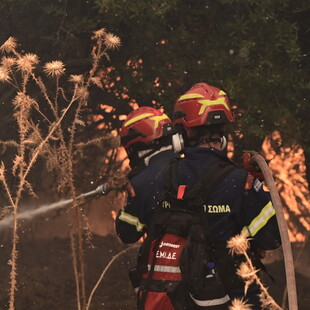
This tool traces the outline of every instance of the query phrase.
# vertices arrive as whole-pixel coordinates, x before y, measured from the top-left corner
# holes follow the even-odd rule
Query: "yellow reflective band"
[[[246,237],[250,236],[250,233],[247,226],[246,226],[242,229],[241,234],[244,235]]]
[[[179,97],[178,101],[183,100],[190,99],[199,98],[203,98],[204,96],[200,94],[196,93],[189,93],[191,94],[187,94],[180,96],[182,97]]]
[[[155,116],[150,118],[152,121],[153,119],[155,123],[154,125],[154,129],[157,129],[160,121],[165,119],[169,119],[169,117],[168,116],[164,114],[165,115],[159,116]]]
[[[254,237],[267,223],[272,216],[275,215],[275,210],[270,200],[266,206],[265,206],[257,217],[253,219],[249,226],[245,227],[242,229],[242,233],[246,233],[246,236],[250,236]]]
[[[136,227],[136,230],[139,232],[143,231],[143,229],[145,226],[145,224],[140,223],[139,219],[138,218],[131,215],[123,211],[121,211],[121,215],[119,217],[120,220],[125,222]]]
[[[131,119],[126,122],[125,121],[124,127],[126,127],[140,120],[149,117],[147,116],[151,116],[154,114],[150,113],[144,113],[146,114],[142,114]]]
[[[220,90],[218,95],[227,95],[224,91]]]
[[[213,100],[198,100],[198,102],[202,104],[201,109],[200,107],[199,115],[203,114],[205,110],[208,106],[220,105],[224,105],[227,110],[230,110],[226,102],[224,97]]]

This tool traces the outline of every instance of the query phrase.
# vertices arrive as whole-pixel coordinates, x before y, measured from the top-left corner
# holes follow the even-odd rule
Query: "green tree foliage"
[[[106,17],[106,22],[115,29],[123,39],[125,49],[115,56],[122,65],[117,68],[122,76],[127,76],[125,63],[127,59],[142,59],[143,68],[137,78],[130,78],[123,81],[129,89],[132,96],[148,104],[153,100],[166,107],[170,111],[177,96],[195,82],[205,81],[223,88],[229,93],[233,103],[237,104],[239,113],[247,116],[239,119],[239,125],[246,138],[247,144],[256,137],[252,145],[258,147],[257,143],[269,132],[275,129],[280,129],[287,139],[298,136],[302,139],[304,129],[300,117],[307,109],[304,96],[308,86],[305,82],[306,64],[300,45],[300,26],[304,21],[298,19],[307,9],[302,2],[296,3],[292,1],[185,1],[141,1],[135,4],[131,1],[97,0],[97,4]],[[158,76],[160,87],[152,87]]]

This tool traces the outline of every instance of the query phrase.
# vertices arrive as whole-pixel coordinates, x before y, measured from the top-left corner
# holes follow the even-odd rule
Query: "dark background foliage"
[[[215,85],[227,91],[233,104],[237,104],[239,116],[237,125],[243,134],[242,139],[235,137],[237,151],[246,148],[259,150],[263,138],[270,132],[278,128],[284,137],[283,141],[288,145],[299,143],[305,150],[309,168],[309,128],[310,106],[308,99],[309,83],[309,59],[308,55],[309,39],[309,2],[304,0],[259,1],[251,0],[241,1],[227,0],[213,1],[199,0],[195,1],[183,0],[156,1],[152,0],[135,1],[117,0],[101,0],[17,1],[3,0],[0,5],[1,43],[11,35],[16,37],[25,51],[37,53],[43,61],[59,59],[66,63],[68,73],[83,72],[89,68],[90,60],[91,31],[104,27],[121,38],[122,46],[120,50],[110,54],[113,68],[108,77],[114,81],[111,92],[96,92],[91,98],[88,113],[102,114],[103,118],[100,122],[108,123],[110,128],[119,128],[118,115],[127,114],[131,109],[129,102],[135,100],[141,105],[163,106],[170,115],[176,98],[193,84],[202,81]],[[5,102],[9,95],[1,85],[1,101]],[[99,107],[102,103],[113,106],[113,110],[108,112]],[[2,122],[1,128],[2,135],[8,124]],[[1,114],[5,113],[6,105],[1,105]],[[124,92],[128,95],[125,99],[119,94]],[[94,130],[94,124],[87,129]]]

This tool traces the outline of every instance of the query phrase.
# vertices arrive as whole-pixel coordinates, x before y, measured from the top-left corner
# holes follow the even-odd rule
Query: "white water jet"
[[[19,220],[29,220],[35,217],[36,216],[41,215],[50,211],[63,208],[70,204],[73,200],[74,199],[68,199],[66,200],[62,200],[58,202],[47,205],[43,205],[33,210],[28,210],[18,213],[17,218]],[[0,230],[8,227],[12,224],[13,216],[11,215],[6,217],[0,221]]]
[[[71,199],[63,200],[60,201],[55,203],[43,205],[33,210],[30,210],[22,211],[17,215],[17,219],[19,220],[23,219],[30,220],[36,216],[41,215],[47,212],[54,210],[63,208],[73,202],[73,201],[72,197]],[[108,184],[103,184],[98,186],[95,190],[79,195],[76,199],[84,199],[92,196],[99,195],[106,195],[112,188],[107,185]],[[10,227],[12,223],[13,217],[14,216],[10,215],[0,220],[0,230],[4,228]]]

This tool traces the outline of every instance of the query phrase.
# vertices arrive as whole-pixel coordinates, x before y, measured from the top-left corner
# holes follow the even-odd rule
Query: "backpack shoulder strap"
[[[218,184],[231,172],[237,168],[232,162],[223,160],[215,160],[202,175],[196,183],[186,189],[184,196],[185,199],[194,195],[201,195],[203,192],[203,199],[206,200],[211,196],[215,189]]]
[[[194,197],[201,196],[202,192],[204,200],[207,200],[213,192],[218,184],[231,172],[237,168],[233,162],[226,160],[219,159],[210,164],[206,171],[205,170],[196,183],[185,187],[184,192],[182,199],[188,199]],[[182,186],[178,179],[178,171],[179,163],[181,159],[177,159],[172,161],[167,167],[164,179],[165,187],[165,192],[169,191],[173,197],[177,197],[177,195],[180,185]]]
[[[226,176],[233,170],[237,169],[237,167],[232,161],[219,159],[214,161],[206,170],[195,184],[187,186],[184,191],[183,200],[194,196],[201,195],[201,191],[203,190],[203,197],[206,201],[213,192],[216,187],[222,180]],[[177,197],[177,195],[180,185],[181,185],[178,179],[178,172],[179,162],[183,159],[177,158],[170,162],[165,170],[164,177],[164,192],[170,192],[173,197]]]
[[[179,186],[178,177],[178,170],[180,158],[175,158],[169,163],[165,170],[164,177],[164,192],[169,192],[173,195],[171,196],[176,196]]]

